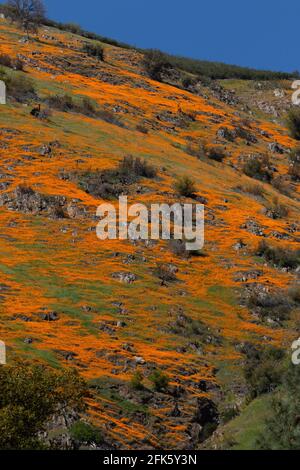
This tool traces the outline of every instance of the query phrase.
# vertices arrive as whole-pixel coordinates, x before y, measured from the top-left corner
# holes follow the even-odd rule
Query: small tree
[[[9,14],[13,21],[15,21],[26,31],[27,35],[34,30],[34,33],[45,17],[46,10],[44,4],[42,0],[8,0],[7,7]]]
[[[45,425],[56,414],[64,414],[69,409],[79,412],[85,410],[84,397],[87,392],[86,385],[76,372],[68,370],[59,372],[54,371],[44,366],[22,364],[15,366],[0,366],[0,449],[4,450],[15,449],[34,449],[44,447],[39,437],[39,433],[44,430]]]
[[[165,373],[160,370],[155,369],[149,377],[149,379],[153,384],[156,391],[160,392],[164,390],[168,387],[169,382],[169,378],[168,377]]]

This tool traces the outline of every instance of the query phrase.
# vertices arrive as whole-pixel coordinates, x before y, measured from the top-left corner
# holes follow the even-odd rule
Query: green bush
[[[244,375],[248,386],[250,399],[252,399],[262,394],[272,392],[280,384],[283,367],[283,362],[284,354],[282,350],[270,346],[266,348],[257,348],[251,344],[247,344],[243,352],[246,354],[246,358],[244,366]]]
[[[257,292],[253,291],[247,300],[247,307],[252,310],[259,314],[262,319],[271,319],[279,322],[287,320],[290,318],[290,314],[293,306],[293,301],[289,297],[285,291],[269,292]]]
[[[258,449],[269,450],[299,450],[300,446],[299,418],[300,414],[300,398],[299,394],[300,384],[300,367],[291,364],[284,373],[282,379],[282,384],[275,395],[272,401],[272,415],[265,424],[263,432],[260,433],[256,445]]]
[[[259,184],[247,184],[245,185],[240,185],[236,188],[240,191],[246,193],[251,194],[258,197],[263,197],[264,195],[264,187]]]
[[[259,244],[255,254],[265,258],[267,262],[279,267],[284,268],[296,269],[300,262],[300,250],[296,250],[294,251],[287,248],[272,246],[268,244],[264,239]]]
[[[295,148],[291,151],[289,158],[290,163],[289,174],[292,179],[292,180],[299,181],[300,179],[300,147]]]
[[[153,49],[144,51],[143,65],[149,77],[154,80],[161,81],[162,77],[162,73],[168,68],[170,67],[169,63],[165,54],[158,50]]]
[[[288,112],[287,119],[287,126],[289,130],[290,134],[291,137],[297,140],[300,140],[300,111],[299,107],[294,107]]]
[[[82,51],[86,53],[90,56],[98,59],[102,61],[104,60],[104,50],[102,46],[98,43],[85,43],[82,49]]]
[[[144,387],[143,382],[143,376],[141,372],[140,371],[136,371],[132,377],[131,380],[131,387],[135,390],[143,390]]]
[[[160,370],[156,369],[150,374],[149,379],[153,384],[155,390],[159,392],[163,391],[167,388],[169,383],[169,379],[167,375]]]
[[[219,162],[223,162],[224,158],[225,160],[226,155],[224,151],[221,147],[213,147],[208,149],[206,154],[209,159]]]
[[[271,164],[267,155],[259,155],[248,159],[243,168],[244,173],[248,176],[260,180],[269,182],[272,180],[273,174],[272,176]]]
[[[125,124],[120,120],[116,114],[109,110],[105,109],[102,109],[97,112],[97,117],[110,124],[116,125],[117,126],[123,128],[125,127]]]
[[[194,180],[187,176],[184,176],[180,178],[174,183],[174,189],[180,196],[193,198],[195,197],[196,187]]]
[[[153,178],[156,176],[156,169],[145,161],[138,157],[126,156],[123,159],[116,168],[103,171],[87,172],[80,175],[75,175],[83,190],[95,197],[99,197],[105,199],[110,199],[118,196],[126,190],[128,185],[135,183],[142,177]]]
[[[100,431],[95,427],[90,424],[83,421],[77,421],[71,426],[70,430],[70,434],[73,440],[80,444],[101,444],[103,441]]]
[[[284,218],[288,216],[289,212],[288,208],[283,204],[281,203],[277,197],[273,197],[272,203],[267,206],[267,213],[271,218],[276,219]]]
[[[67,94],[56,94],[58,95],[53,95],[49,97],[46,101],[49,107],[56,109],[63,112],[74,112],[82,114],[87,116],[94,117],[98,116],[98,111],[93,102],[88,97],[84,97],[80,100],[76,100],[71,96]]]
[[[156,169],[145,160],[138,157],[134,158],[134,157],[130,155],[124,157],[120,163],[118,169],[121,175],[135,175],[136,177],[155,178],[157,174]]]
[[[13,98],[19,102],[26,102],[37,98],[36,94],[33,80],[25,75],[24,73],[11,71],[7,73],[4,69],[0,69],[0,80],[4,81],[6,85],[7,89],[7,95]]]

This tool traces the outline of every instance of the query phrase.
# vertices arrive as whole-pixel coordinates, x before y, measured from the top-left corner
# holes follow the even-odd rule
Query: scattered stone
[[[273,142],[268,144],[268,149],[273,153],[277,153],[282,154],[286,151],[285,150],[281,145],[276,142]]]
[[[128,272],[115,272],[117,273],[113,273],[112,276],[113,278],[127,284],[131,284],[135,281],[137,280],[137,276],[135,274]]]
[[[59,316],[56,312],[52,311],[53,312],[44,313],[40,315],[41,319],[45,321],[55,321],[59,320]]]

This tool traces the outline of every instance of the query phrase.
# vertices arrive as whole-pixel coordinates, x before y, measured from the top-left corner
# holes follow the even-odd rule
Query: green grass
[[[228,423],[224,428],[224,440],[221,446],[227,449],[238,450],[250,450],[255,449],[255,444],[258,436],[264,429],[265,425],[265,421],[271,414],[271,395],[264,395],[254,400],[244,409],[240,415]]]

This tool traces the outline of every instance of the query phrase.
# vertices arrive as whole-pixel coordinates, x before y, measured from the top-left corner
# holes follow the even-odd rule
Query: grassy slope
[[[1,261],[0,266],[1,282],[10,288],[1,295],[0,333],[8,345],[10,360],[23,355],[33,359],[46,361],[55,366],[67,364],[56,350],[71,350],[77,354],[75,364],[87,379],[116,378],[126,385],[135,370],[124,365],[136,355],[146,360],[145,375],[154,364],[165,370],[171,378],[171,383],[183,385],[189,395],[179,403],[183,410],[182,421],[167,416],[174,402],[166,397],[162,409],[150,408],[150,414],[159,417],[163,414],[165,427],[157,438],[157,432],[136,420],[133,413],[129,416],[122,414],[123,398],[116,400],[105,389],[91,410],[96,422],[107,425],[110,435],[124,447],[140,446],[144,439],[156,446],[160,444],[181,448],[186,438],[186,427],[195,407],[195,399],[199,394],[198,383],[200,379],[216,380],[229,391],[234,385],[231,381],[241,381],[240,356],[235,345],[246,340],[261,343],[266,338],[274,344],[288,343],[291,333],[283,328],[274,329],[253,319],[247,310],[239,305],[238,297],[244,285],[233,280],[236,272],[260,267],[252,256],[252,250],[260,239],[240,227],[250,217],[257,219],[269,234],[275,230],[286,231],[287,224],[299,219],[299,202],[280,195],[290,211],[288,220],[270,220],[262,214],[263,203],[233,189],[239,184],[248,184],[251,180],[232,168],[228,163],[236,163],[240,154],[265,151],[270,140],[261,136],[259,130],[268,130],[271,139],[289,147],[294,144],[283,127],[270,122],[257,119],[251,125],[260,142],[249,148],[243,140],[226,145],[230,155],[224,165],[189,156],[185,151],[188,139],[204,140],[212,144],[219,127],[241,121],[235,110],[211,97],[207,100],[164,84],[159,84],[141,76],[139,53],[105,45],[105,63],[100,63],[81,54],[82,38],[50,29],[40,31],[39,40],[20,45],[22,33],[5,22],[0,22],[1,51],[14,56],[18,53],[31,60],[26,67],[26,73],[31,76],[41,97],[58,92],[90,97],[101,107],[113,108],[120,103],[126,112],[118,114],[127,127],[121,128],[100,120],[55,111],[48,123],[29,117],[29,107],[12,102],[0,109],[1,155],[1,173],[7,173],[11,184],[8,191],[24,183],[45,194],[55,194],[78,199],[93,215],[100,201],[86,194],[75,183],[59,179],[58,175],[63,169],[68,171],[112,168],[126,154],[143,157],[159,168],[165,167],[158,182],[141,181],[149,191],[139,196],[131,195],[130,201],[173,202],[172,184],[176,175],[189,174],[196,180],[199,193],[208,198],[207,219],[214,217],[215,223],[208,223],[206,229],[206,257],[185,261],[174,256],[163,243],[150,249],[140,244],[137,248],[128,242],[113,241],[101,244],[90,229],[96,225],[92,218],[51,220],[45,216],[23,215],[0,207],[0,221],[3,228],[0,241]],[[180,308],[193,319],[200,320],[222,338],[221,345],[203,344],[203,354],[189,348],[189,342],[200,338],[188,338],[173,334],[167,326],[177,318]],[[161,286],[152,273],[157,261],[174,262],[179,268],[179,282],[167,288]],[[185,128],[172,129],[172,124],[158,122],[157,115],[167,111],[176,116],[180,108],[187,113],[194,112],[197,121]],[[263,275],[259,281],[282,288],[293,281],[293,276],[263,265]],[[132,286],[123,285],[112,279],[111,273],[125,270],[133,271],[139,278]],[[126,328],[116,328],[113,336],[99,330],[99,323],[125,320]],[[51,157],[39,155],[39,146],[57,139],[61,145]],[[61,319],[57,322],[40,322],[39,315],[43,309],[58,311]],[[273,162],[282,174],[288,172],[287,156],[272,155]],[[245,253],[237,253],[232,246],[241,238],[248,244]],[[278,194],[270,185],[264,184],[265,203]],[[144,135],[136,131],[136,125],[146,120],[150,134]],[[120,300],[127,311],[125,318],[113,303]],[[137,256],[131,265],[125,265],[123,261],[129,253]],[[123,350],[123,344],[134,343],[135,353]],[[23,339],[29,336],[35,339],[31,345],[25,345]],[[296,240],[280,242],[296,248]],[[19,315],[28,315],[32,321],[22,322]],[[12,137],[5,129],[21,131]],[[121,355],[121,362],[116,365],[114,355]],[[216,364],[220,368],[216,379],[213,373]],[[118,82],[114,84],[107,82],[107,75]],[[187,347],[185,354],[178,348]],[[24,159],[29,153],[33,160]]]

